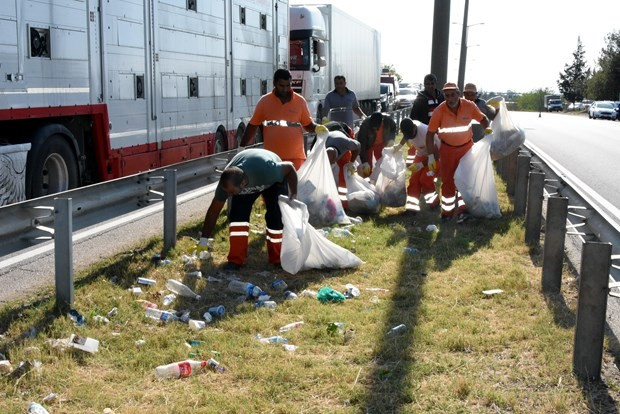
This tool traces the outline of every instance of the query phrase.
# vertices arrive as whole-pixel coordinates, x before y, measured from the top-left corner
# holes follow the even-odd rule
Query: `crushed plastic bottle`
[[[351,284],[346,284],[345,286],[345,290],[344,294],[346,298],[352,298],[359,297],[361,293],[359,289],[355,286]]]
[[[274,301],[258,301],[255,306],[257,307],[255,308],[264,308],[272,310],[276,309],[277,305],[278,304]]]
[[[201,278],[202,278],[202,272],[200,271],[188,271],[190,272],[186,272],[186,276]]]
[[[291,323],[290,323],[279,328],[279,332],[286,332],[300,327],[304,325],[304,321],[299,321]]]
[[[30,402],[28,406],[27,413],[30,414],[49,414],[49,413],[44,407],[39,404],[35,402]]]
[[[259,342],[267,344],[272,343],[286,344],[287,343],[287,339],[281,336],[262,337],[258,334],[257,338]]]
[[[198,320],[194,320],[190,319],[188,322],[189,328],[195,331],[203,329],[206,327],[206,322],[204,321]]]
[[[225,313],[225,308],[222,304],[218,306],[211,307],[208,309],[208,313],[215,317],[222,317]]]
[[[207,361],[186,360],[179,362],[173,363],[156,367],[155,371],[157,376],[161,378],[181,378],[188,377],[196,374],[207,367],[208,365]]]
[[[178,281],[173,279],[168,279],[166,286],[169,290],[177,294],[178,295],[192,298],[196,300],[200,300],[201,296],[192,291],[189,287]]]
[[[157,280],[140,277],[137,279],[137,283],[151,286],[156,284],[156,281]]]
[[[288,286],[284,280],[280,279],[278,279],[271,283],[271,288],[275,290],[283,290]]]
[[[169,311],[159,310],[161,309],[146,308],[145,312],[145,316],[153,319],[160,320],[166,323],[175,320],[179,320],[175,313]]]
[[[284,294],[284,299],[287,300],[296,300],[298,299],[298,295],[295,293],[291,291],[285,291]]]
[[[222,373],[224,372],[224,368],[222,367],[221,366],[219,362],[212,358],[209,358],[207,361],[207,367],[212,370],[216,372]]]
[[[168,306],[177,299],[175,294],[168,294],[162,298],[162,303],[164,306]]]
[[[228,290],[238,293],[244,294],[251,297],[256,297],[260,296],[263,292],[261,288],[253,284],[248,282],[244,282],[237,280],[231,280],[228,286]]]
[[[206,323],[211,323],[213,319],[213,317],[208,311],[203,314],[203,319],[204,319]]]

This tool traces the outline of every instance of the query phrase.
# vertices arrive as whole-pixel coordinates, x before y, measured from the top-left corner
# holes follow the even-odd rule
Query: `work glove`
[[[214,239],[212,238],[201,237],[199,242],[195,245],[195,248],[198,254],[199,253],[205,251],[213,251],[214,245]]]
[[[351,162],[346,165],[346,168],[350,176],[351,176],[357,173],[357,169],[354,163]]]
[[[330,121],[329,120],[327,117],[323,117],[321,121],[321,124],[325,125],[326,124]]]
[[[416,162],[418,163],[413,163],[410,168],[410,170],[414,173],[420,170],[424,167],[424,164],[420,162]]]
[[[428,165],[429,171],[428,175],[430,176],[434,176],[437,168],[437,165],[435,159],[434,154],[429,154],[428,159]]]
[[[326,139],[329,134],[329,130],[323,125],[319,125],[315,128],[315,132],[319,138],[324,139]]]
[[[410,147],[414,147],[414,140],[412,139],[408,139],[407,141],[407,145]]]
[[[488,135],[492,133],[493,132],[492,128],[489,127],[484,130],[486,136],[487,135]]]

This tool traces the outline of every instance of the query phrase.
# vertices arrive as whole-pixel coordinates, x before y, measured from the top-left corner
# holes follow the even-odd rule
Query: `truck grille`
[[[301,79],[295,79],[291,80],[291,87],[295,93],[302,94],[303,84],[303,80]]]

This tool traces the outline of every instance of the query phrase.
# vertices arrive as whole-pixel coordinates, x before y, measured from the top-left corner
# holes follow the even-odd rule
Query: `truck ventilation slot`
[[[199,77],[189,77],[189,97],[199,97],[198,78]]]
[[[50,58],[50,28],[40,28],[30,27],[29,34],[30,32],[30,57],[39,57]]]

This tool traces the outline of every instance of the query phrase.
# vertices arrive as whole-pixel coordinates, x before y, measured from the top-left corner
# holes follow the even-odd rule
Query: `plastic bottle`
[[[161,378],[181,378],[196,374],[207,366],[207,361],[186,360],[179,362],[173,363],[156,367],[155,371],[157,376]]]
[[[30,414],[49,414],[49,413],[44,407],[39,404],[35,402],[30,402],[28,408],[27,413]]]
[[[276,309],[277,305],[278,304],[274,301],[258,301],[256,304],[256,308],[261,308],[272,309],[270,310]]]
[[[192,298],[199,301],[201,297],[192,291],[189,287],[178,281],[173,279],[169,279],[166,284],[167,289],[179,295]]]
[[[247,296],[256,297],[260,296],[262,292],[261,288],[248,282],[244,282],[237,280],[231,280],[228,286],[228,290],[233,292],[245,294]]]
[[[202,278],[202,272],[200,271],[190,271],[186,273],[186,276],[201,278]]]
[[[281,327],[280,329],[279,327],[279,332],[284,332],[289,331],[293,329],[298,328],[304,325],[304,321],[297,321],[299,322],[294,322]]]
[[[284,294],[284,299],[287,300],[296,300],[298,299],[298,295],[295,293],[291,291],[285,291]]]
[[[222,373],[224,370],[224,368],[220,366],[220,363],[214,359],[213,358],[209,358],[207,361],[207,367],[212,370],[218,372]]]
[[[195,331],[200,330],[206,327],[206,322],[204,321],[198,320],[194,320],[190,319],[188,322],[189,328]]]
[[[225,312],[225,308],[222,304],[218,306],[210,307],[207,312],[213,316],[221,317]]]
[[[140,284],[149,285],[151,286],[156,284],[156,281],[157,280],[140,277],[137,279],[137,283]]]
[[[213,317],[208,311],[203,314],[203,319],[204,319],[206,323],[208,323],[212,322],[213,318]]]
[[[271,288],[275,290],[283,290],[288,286],[284,280],[280,279],[277,280],[271,283]]]
[[[401,324],[389,329],[391,330],[387,333],[389,334],[393,334],[401,332],[405,330],[406,329],[406,325],[405,324]]]
[[[168,294],[162,298],[162,303],[164,306],[168,306],[177,299],[175,294]]]
[[[177,320],[178,319],[176,315],[172,312],[161,310],[160,309],[146,308],[145,312],[145,316],[146,316],[153,319],[160,320],[161,320],[167,323],[173,320]]]
[[[278,343],[283,344],[287,343],[287,339],[281,336],[273,336],[264,338],[259,336],[258,339],[261,343]]]

